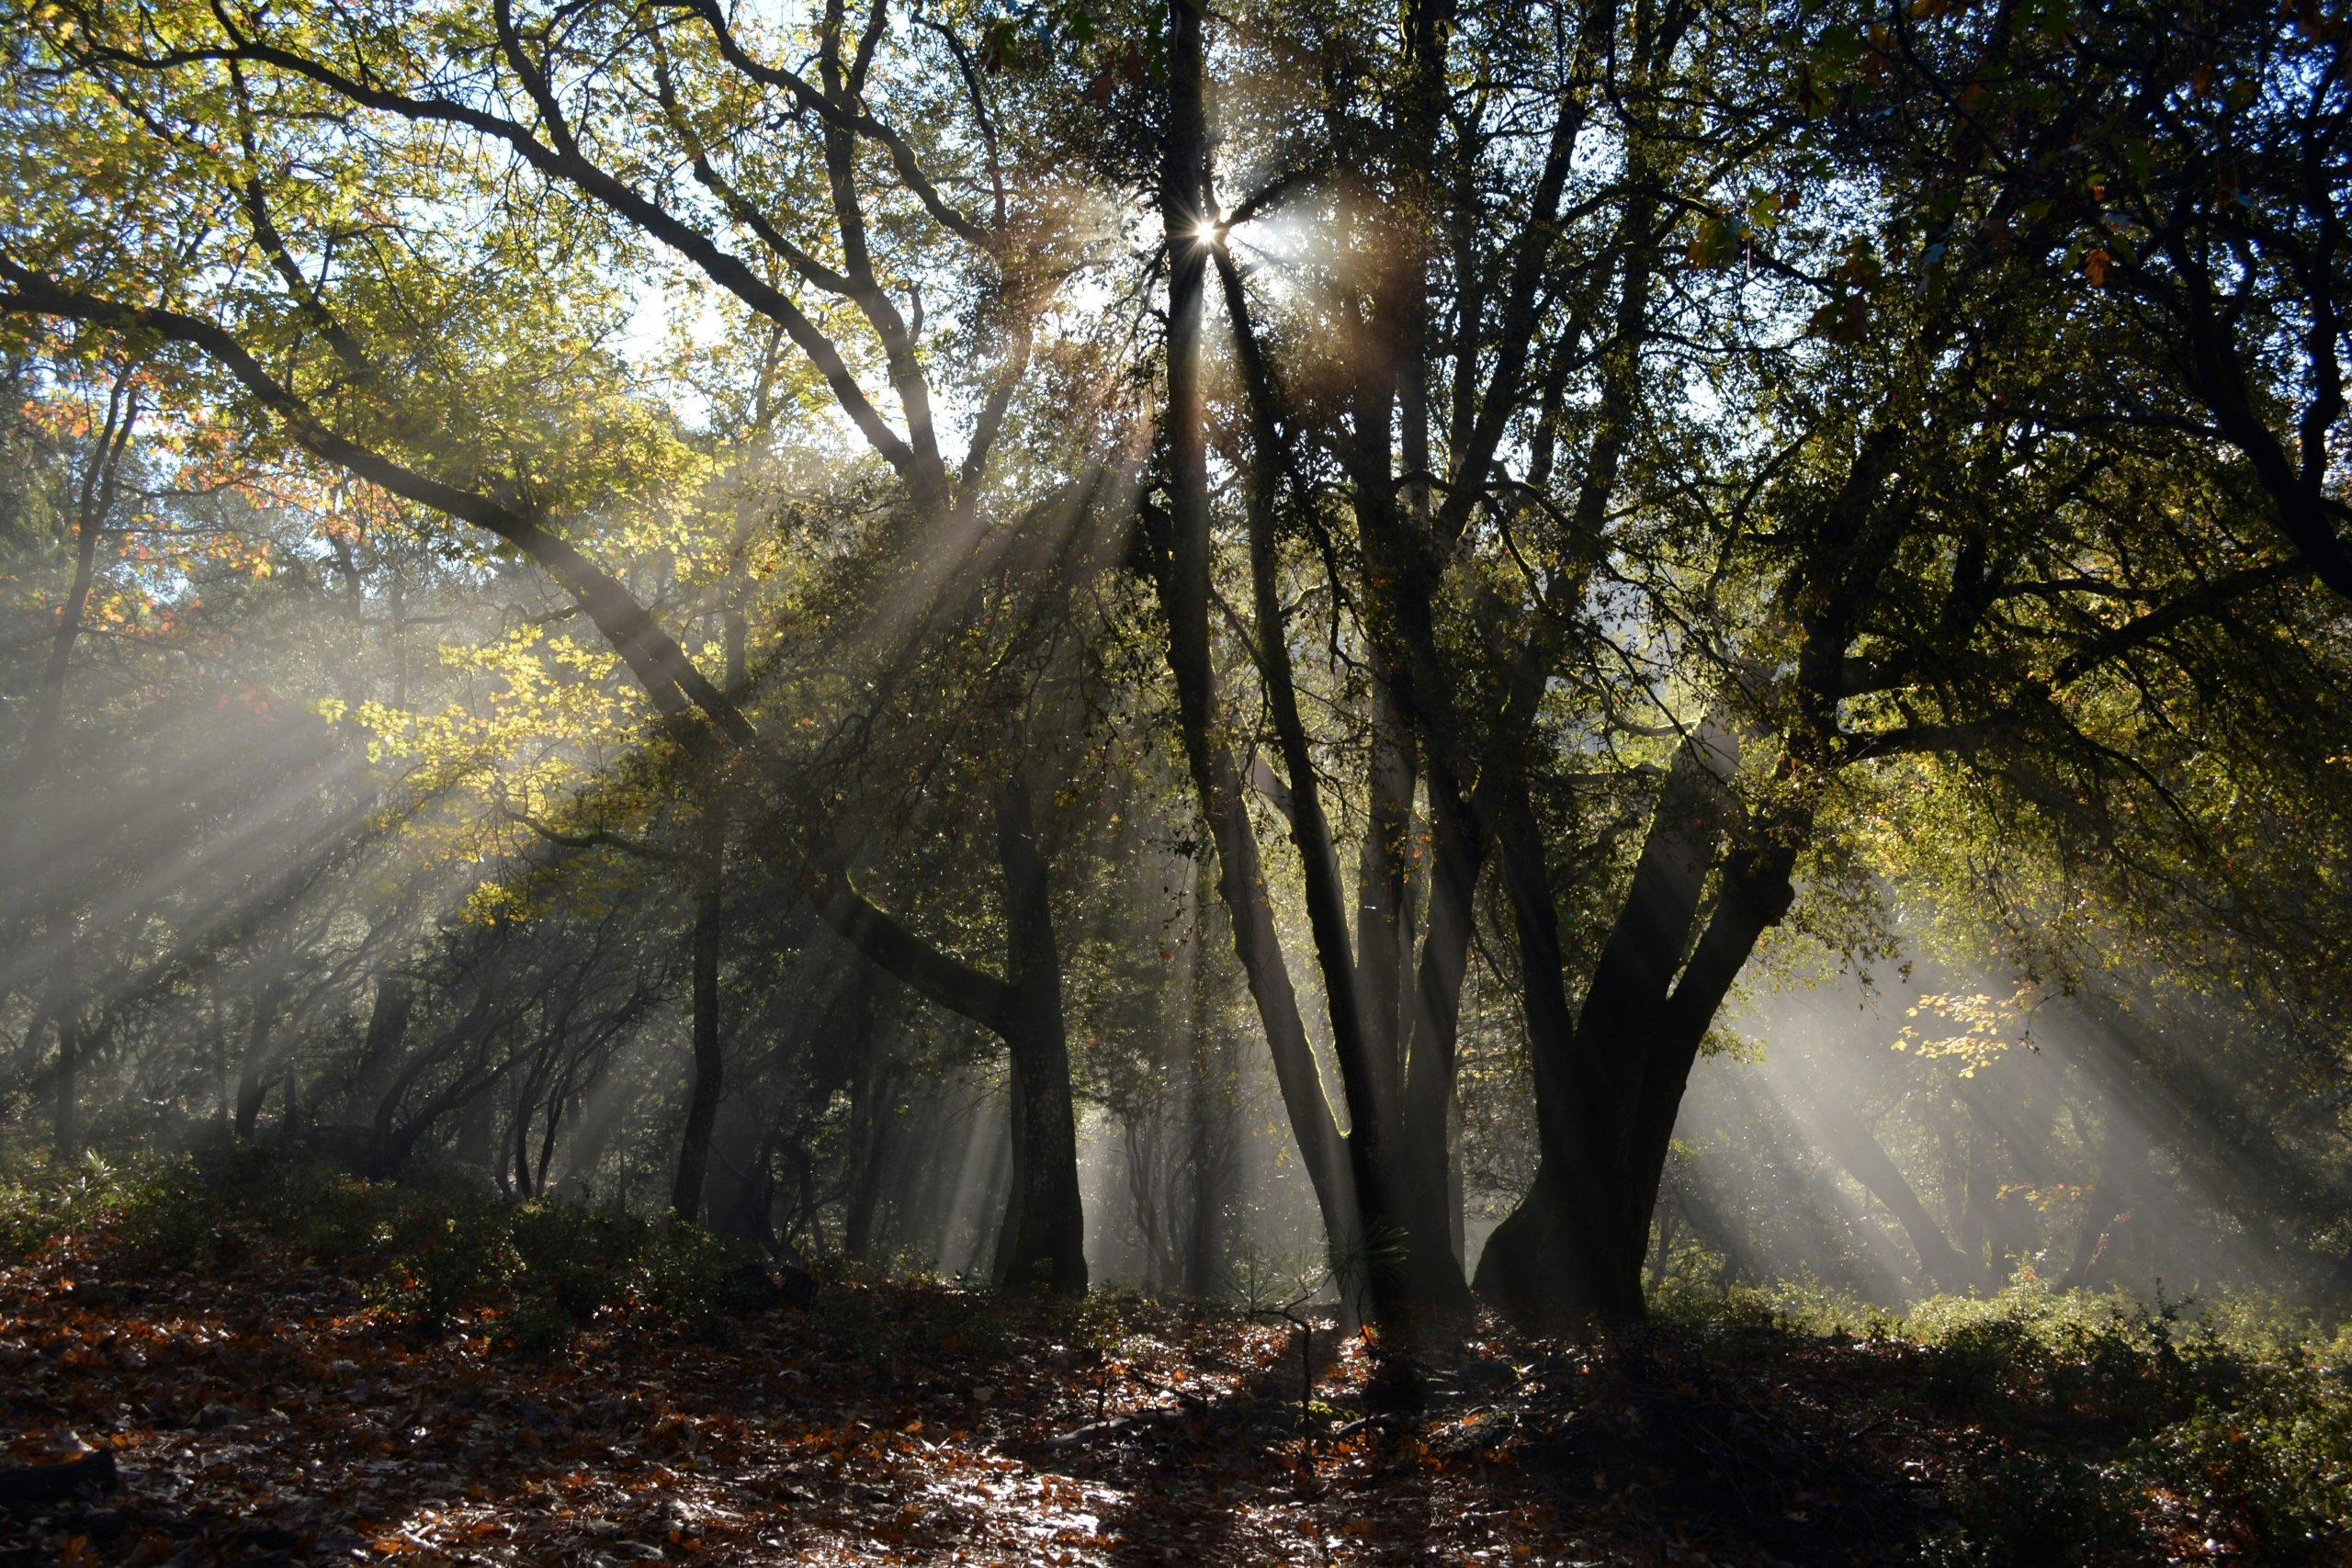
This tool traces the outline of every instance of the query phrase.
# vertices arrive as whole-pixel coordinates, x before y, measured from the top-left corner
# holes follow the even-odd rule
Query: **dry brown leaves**
[[[608,1313],[563,1356],[535,1361],[506,1348],[488,1314],[428,1334],[368,1303],[350,1281],[259,1253],[223,1273],[150,1271],[103,1235],[72,1238],[0,1275],[0,1415],[16,1464],[111,1446],[124,1483],[109,1497],[0,1514],[0,1563],[390,1563],[879,1562],[1071,1564],[1888,1561],[1933,1523],[1940,1433],[1856,1400],[1873,1376],[1901,1381],[1900,1351],[1826,1348],[1730,1388],[1696,1359],[1507,1338],[1488,1325],[1421,1354],[1418,1408],[1381,1410],[1366,1341],[1319,1335],[1314,1412],[1300,1416],[1300,1349],[1290,1330],[1186,1309],[1136,1304],[1106,1352],[1085,1346],[1066,1306],[978,1303],[932,1288],[829,1285],[815,1304],[744,1320],[713,1345],[641,1312]]]

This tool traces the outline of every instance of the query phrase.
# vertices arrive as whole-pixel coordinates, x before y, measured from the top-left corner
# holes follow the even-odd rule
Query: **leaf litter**
[[[0,1274],[0,1423],[12,1467],[112,1451],[120,1484],[107,1495],[0,1507],[0,1565],[109,1562],[153,1568],[314,1564],[697,1563],[1189,1564],[1870,1562],[1905,1560],[1951,1523],[1942,1487],[1949,1465],[2003,1441],[1922,1402],[1920,1346],[1787,1335],[1705,1349],[1664,1329],[1603,1342],[1525,1338],[1483,1319],[1402,1352],[1323,1326],[1306,1346],[1316,1374],[1303,1410],[1297,1331],[1209,1308],[1128,1301],[1084,1307],[914,1283],[829,1282],[808,1300],[692,1328],[639,1303],[607,1308],[554,1354],[519,1352],[492,1306],[428,1325],[373,1300],[353,1278],[258,1247],[220,1266],[158,1267],[103,1229],[60,1238]],[[2190,1520],[2174,1534],[2191,1558],[2229,1554]]]

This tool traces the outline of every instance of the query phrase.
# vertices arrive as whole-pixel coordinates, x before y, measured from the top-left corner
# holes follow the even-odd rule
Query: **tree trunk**
[[[1329,1105],[1280,945],[1238,767],[1218,730],[1216,684],[1209,640],[1210,556],[1204,395],[1200,360],[1208,253],[1199,235],[1206,212],[1208,141],[1203,95],[1203,12],[1197,0],[1171,0],[1170,14],[1170,118],[1159,197],[1170,269],[1167,357],[1168,403],[1165,430],[1170,496],[1168,538],[1156,574],[1188,764],[1219,863],[1218,892],[1230,918],[1235,949],[1260,1015],[1288,1119],[1336,1256],[1354,1251],[1360,1229],[1347,1150]]]
[[[1220,254],[1217,265],[1248,387],[1253,426],[1247,500],[1252,608],[1258,664],[1286,782],[1292,838],[1298,852],[1311,943],[1323,986],[1329,1036],[1351,1122],[1345,1143],[1363,1244],[1337,1254],[1343,1294],[1361,1290],[1377,1315],[1397,1324],[1417,1306],[1409,1258],[1428,1248],[1415,1230],[1404,1134],[1400,1018],[1404,838],[1409,831],[1412,778],[1389,711],[1388,735],[1374,737],[1370,824],[1363,857],[1358,918],[1365,940],[1361,964],[1351,940],[1346,896],[1310,739],[1301,715],[1279,581],[1276,518],[1282,468],[1270,376],[1260,352],[1237,268]]]
[[[481,1170],[490,1170],[492,1160],[493,1109],[485,1085],[466,1100],[460,1109],[452,1156],[458,1163]]]
[[[103,423],[82,470],[74,509],[74,575],[51,631],[34,709],[10,783],[20,814],[40,811],[48,776],[57,762],[72,661],[93,592],[99,545],[117,500],[124,459],[140,412],[134,366],[118,370]],[[53,1081],[52,1129],[58,1159],[70,1160],[79,1153],[78,1081],[85,1044],[76,963],[80,919],[65,889],[74,880],[69,873],[52,896],[35,893],[35,909],[48,901],[51,969],[44,1008],[54,1028],[59,1054]],[[12,822],[0,834],[13,893],[22,899],[36,880],[22,861],[26,835],[23,823]]]
[[[1514,791],[1500,815],[1499,847],[1519,935],[1541,1148],[1537,1175],[1527,1195],[1490,1239],[1476,1280],[1479,1292],[1515,1315],[1536,1322],[1588,1315],[1626,1319],[1642,1315],[1641,1273],[1658,1182],[1688,1073],[1719,1003],[1760,932],[1788,907],[1783,845],[1732,858],[1715,914],[1691,951],[1702,896],[1732,806],[1723,784],[1737,758],[1733,737],[1711,717],[1685,739],[1671,761],[1633,879],[1572,1025],[1566,1004],[1557,918],[1542,836],[1524,790]],[[1679,987],[1674,983],[1687,951],[1692,957]]]
[[[1410,1022],[1408,983],[1412,974],[1414,948],[1408,871],[1413,837],[1416,770],[1408,716],[1398,709],[1377,654],[1373,657],[1366,822],[1359,854],[1356,953],[1363,1050],[1382,1062],[1386,1075],[1401,1084]]]
[[[1012,1007],[1004,1032],[1010,1054],[1013,1181],[993,1271],[999,1284],[1018,1288],[1043,1286],[1060,1294],[1082,1295],[1087,1282],[1082,1208],[1078,1174],[1074,1107],[1062,1002],[1062,978],[1050,910],[1048,869],[1034,818],[1029,789],[1019,766],[1011,764],[996,793],[995,809],[1000,863],[1003,871]]]
[[[352,1077],[351,1102],[354,1106],[372,1106],[379,1100],[405,1036],[414,1003],[413,987],[404,978],[392,973],[379,976],[363,1043],[360,1064]]]
[[[1721,876],[1717,905],[1670,996],[1658,1035],[1647,1056],[1634,1122],[1631,1166],[1634,1186],[1623,1243],[1637,1259],[1645,1244],[1680,1105],[1705,1036],[1731,987],[1765,931],[1781,921],[1793,901],[1792,875],[1798,843],[1810,826],[1810,818],[1792,818],[1775,825],[1771,838],[1733,851]]]
[[[1408,1010],[1402,1132],[1408,1220],[1406,1230],[1410,1293],[1419,1302],[1448,1310],[1466,1306],[1472,1299],[1464,1269],[1461,1180],[1454,1147],[1457,1099],[1455,1076],[1461,995],[1474,926],[1476,888],[1486,855],[1486,837],[1470,819],[1471,812],[1454,797],[1450,780],[1431,779],[1433,856],[1429,883],[1427,931]]]
[[[517,1195],[526,1201],[537,1195],[530,1154],[531,1135],[537,1104],[535,1097],[527,1091],[517,1099],[512,1121],[510,1148],[513,1185]]]
[[[1179,1283],[1183,1293],[1198,1301],[1215,1294],[1225,1253],[1225,1215],[1229,1175],[1230,1128],[1218,1124],[1228,1120],[1228,1100],[1209,1072],[1197,1066],[1191,1083],[1187,1126],[1190,1221]]]
[[[1238,1143],[1235,1050],[1230,1035],[1217,1026],[1209,959],[1212,887],[1204,858],[1195,863],[1192,903],[1189,1016],[1188,1160],[1190,1220],[1182,1278],[1183,1292],[1199,1301],[1216,1294],[1226,1258],[1226,1211],[1234,1185],[1233,1163]]]
[[[692,1224],[701,1218],[713,1134],[724,1089],[723,1046],[720,1028],[718,973],[723,938],[725,870],[731,803],[726,778],[714,767],[704,782],[704,816],[695,892],[695,917],[691,939],[692,1075],[671,1202],[672,1212],[680,1222]],[[747,684],[746,651],[747,616],[732,605],[722,613],[723,659],[728,694],[738,697]]]
[[[1363,1245],[1340,1252],[1383,1319],[1409,1332],[1411,1316],[1424,1307],[1468,1304],[1443,1205],[1443,1114],[1451,1094],[1453,1010],[1458,996],[1458,958],[1441,943],[1434,955],[1439,971],[1454,964],[1453,982],[1416,997],[1419,1003],[1444,998],[1437,1032],[1419,1036],[1425,1112],[1417,1130],[1409,1107],[1406,982],[1413,968],[1408,864],[1416,784],[1407,710],[1375,650],[1368,788],[1370,819],[1360,857],[1356,941],[1351,951],[1341,881],[1310,740],[1301,718],[1276,573],[1275,523],[1283,467],[1276,389],[1250,316],[1247,296],[1230,256],[1219,251],[1217,264],[1252,418],[1247,499],[1257,656],[1286,775],[1291,826],[1301,861],[1309,924],[1351,1123],[1345,1145]],[[1359,513],[1395,511],[1385,437],[1374,435],[1355,444]],[[1385,430],[1396,388],[1385,375],[1362,368],[1356,391],[1358,428]],[[1419,321],[1410,304],[1394,308],[1400,334],[1414,339]],[[1432,795],[1446,797],[1445,780],[1432,778]]]
[[[235,1102],[233,1132],[241,1142],[254,1138],[260,1111],[266,1097],[275,1054],[271,1035],[281,996],[276,980],[258,982],[254,987],[245,1049],[240,1069]]]
[[[876,1044],[872,1025],[871,984],[863,976],[851,982],[858,987],[854,1036],[856,1058],[851,1066],[852,1122],[849,1187],[844,1217],[844,1249],[850,1258],[863,1262],[871,1257],[875,1240],[876,1220],[896,1131],[893,1077]]]
[[[1928,1281],[1939,1291],[1962,1293],[1979,1282],[1980,1271],[1951,1243],[1931,1217],[1912,1187],[1867,1127],[1849,1115],[1837,1115],[1828,1123],[1828,1148],[1840,1164],[1896,1218],[1909,1237]]]
[[[692,1074],[670,1207],[676,1221],[690,1224],[700,1220],[713,1133],[723,1090],[724,1068],[719,1013],[719,964],[724,927],[723,886],[727,828],[724,795],[718,783],[711,783],[707,802],[694,899],[695,912],[691,939]]]
[[[1535,1084],[1539,1148],[1538,1168],[1527,1194],[1490,1236],[1474,1280],[1478,1293],[1521,1320],[1545,1325],[1577,1316],[1635,1317],[1642,1312],[1637,1276],[1629,1288],[1610,1268],[1613,1241],[1630,1201],[1622,1164],[1612,1170],[1609,1145],[1615,1091],[1609,1062],[1594,1047],[1598,1032],[1582,1030],[1571,1019],[1562,976],[1563,953],[1540,834],[1522,794],[1507,808],[1500,844],[1504,882],[1513,908],[1522,970],[1522,1006]],[[1588,998],[1584,1014],[1595,1017],[1610,962],[1605,949],[1602,970]],[[1642,879],[1638,872],[1628,912],[1641,905]]]

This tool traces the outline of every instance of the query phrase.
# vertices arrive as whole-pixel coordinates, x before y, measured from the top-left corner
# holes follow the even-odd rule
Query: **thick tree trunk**
[[[1187,1132],[1190,1144],[1187,1159],[1189,1221],[1180,1283],[1184,1294],[1198,1300],[1216,1294],[1226,1254],[1226,1211],[1231,1187],[1232,1104],[1216,1076],[1197,1066],[1192,1078]]]
[[[1547,1324],[1582,1315],[1637,1317],[1641,1309],[1637,1278],[1629,1292],[1608,1266],[1629,1194],[1609,1161],[1610,1108],[1617,1099],[1601,1058],[1572,1021],[1562,977],[1563,951],[1539,832],[1522,795],[1507,807],[1499,843],[1504,884],[1513,907],[1522,973],[1522,1008],[1533,1072],[1540,1154],[1529,1192],[1490,1236],[1474,1280],[1479,1294],[1524,1322]]]
[[[413,987],[399,975],[386,974],[379,978],[364,1038],[360,1064],[353,1076],[350,1098],[354,1106],[375,1104],[380,1099],[405,1036],[414,1003]]]
[[[1062,1006],[1061,973],[1052,925],[1048,863],[1031,827],[1031,795],[1016,767],[1011,767],[994,800],[1007,925],[1006,978],[988,975],[940,952],[853,891],[840,873],[821,874],[813,901],[820,918],[872,962],[942,1008],[983,1024],[1005,1043],[1012,1061],[1011,1103],[1016,1177],[993,1257],[992,1272],[1001,1281],[1082,1293],[1086,1283],[1082,1219],[1076,1168],[1075,1123]],[[1008,759],[1020,755],[1017,735],[1008,749]]]
[[[1686,827],[1690,788],[1679,753],[1630,890],[1578,1015],[1571,1020],[1563,976],[1563,954],[1541,832],[1522,792],[1506,806],[1500,835],[1503,878],[1514,911],[1522,970],[1523,1007],[1535,1081],[1540,1151],[1537,1173],[1528,1193],[1490,1238],[1476,1280],[1479,1292],[1515,1315],[1536,1321],[1566,1315],[1636,1316],[1641,1311],[1637,1272],[1629,1282],[1611,1265],[1632,1202],[1629,1164],[1614,1145],[1633,1108],[1621,1085],[1631,1055],[1646,1037],[1692,919],[1705,867],[1688,863],[1695,845]]]
[[[1408,873],[1414,834],[1415,759],[1407,716],[1399,710],[1376,653],[1373,660],[1366,821],[1358,858],[1356,928],[1356,991],[1359,1000],[1363,1050],[1394,1082],[1403,1083],[1411,1016],[1408,1008],[1414,953]]]
[[[1679,1109],[1706,1033],[1729,990],[1766,930],[1781,920],[1793,900],[1792,874],[1797,843],[1810,822],[1792,819],[1776,825],[1776,837],[1735,850],[1723,871],[1716,907],[1669,998],[1656,1043],[1646,1058],[1634,1116],[1630,1160],[1634,1186],[1623,1243],[1636,1258],[1645,1245]]]
[[[851,1109],[850,1174],[844,1217],[844,1250],[850,1258],[863,1262],[871,1257],[875,1240],[876,1220],[897,1126],[892,1073],[877,1048],[872,1025],[872,987],[864,976],[852,981],[857,987],[854,1034],[855,1057],[850,1071]]]
[[[1075,1115],[1063,1010],[1062,978],[1050,910],[1048,873],[1026,783],[1018,765],[1012,765],[995,795],[999,856],[1003,874],[1012,1003],[1004,1033],[1011,1057],[1013,1184],[993,1270],[999,1283],[1018,1288],[1046,1287],[1058,1293],[1082,1294],[1087,1281],[1082,1210],[1077,1166]]]
[[[1641,1269],[1659,1175],[1689,1068],[1723,994],[1760,931],[1787,904],[1738,897],[1733,874],[1680,991],[1671,988],[1690,943],[1708,873],[1717,854],[1730,805],[1723,784],[1736,759],[1730,734],[1711,719],[1684,739],[1671,763],[1631,884],[1573,1024],[1566,1003],[1557,918],[1541,832],[1523,790],[1506,802],[1498,829],[1503,874],[1519,931],[1525,1011],[1534,1073],[1542,1156],[1531,1190],[1489,1240],[1476,1280],[1479,1292],[1517,1316],[1538,1322],[1584,1316],[1628,1318],[1642,1314]]]
[[[867,1134],[853,1175],[844,1220],[844,1251],[849,1258],[859,1262],[871,1261],[875,1254],[881,1194],[893,1149],[896,1118],[886,1106],[867,1111]]]
[[[1212,886],[1205,859],[1195,862],[1192,905],[1189,1011],[1188,1196],[1190,1215],[1181,1286],[1188,1296],[1203,1301],[1217,1293],[1227,1254],[1227,1208],[1235,1190],[1235,1156],[1239,1142],[1234,1043],[1229,1033],[1217,1026],[1209,956]]]
[[[484,1170],[491,1168],[492,1157],[493,1108],[485,1087],[484,1090],[476,1092],[460,1107],[452,1156],[459,1164]]]

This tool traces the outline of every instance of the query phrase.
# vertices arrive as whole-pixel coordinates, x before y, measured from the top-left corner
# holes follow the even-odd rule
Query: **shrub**
[[[2274,1364],[2253,1371],[2234,1399],[2204,1403],[2195,1413],[2132,1443],[2124,1463],[2140,1485],[2165,1487],[2204,1517],[2237,1519],[2250,1539],[2244,1542],[2252,1560],[2267,1563],[2341,1563],[2352,1551],[2352,1394],[2340,1368]]]
[[[604,1308],[643,1304],[699,1331],[769,1303],[771,1290],[761,1260],[744,1247],[693,1227],[664,1225],[625,1213],[503,1199],[468,1173],[428,1168],[398,1182],[370,1181],[306,1152],[220,1141],[125,1172],[93,1159],[62,1172],[18,1155],[0,1164],[0,1243],[21,1254],[74,1228],[111,1222],[124,1243],[167,1267],[231,1266],[260,1245],[344,1273],[378,1301],[432,1327],[486,1307],[512,1342],[527,1351],[551,1351]]]
[[[2007,1568],[2010,1564],[2107,1564],[2135,1561],[2145,1547],[2132,1510],[2131,1495],[2098,1468],[2070,1455],[2019,1450],[2007,1452],[1984,1470],[1957,1470],[1948,1483],[1947,1497],[1962,1532],[1951,1555],[1986,1568]]]
[[[94,1223],[119,1203],[123,1189],[124,1174],[94,1154],[69,1167],[59,1168],[22,1148],[0,1146],[0,1246],[11,1258],[34,1253],[60,1236]]]
[[[1927,1365],[1928,1394],[1939,1408],[1951,1413],[1985,1417],[2007,1416],[2017,1405],[2030,1404],[2049,1381],[2053,1358],[2026,1323],[2014,1318],[1994,1317],[1957,1325],[1930,1351]]]

